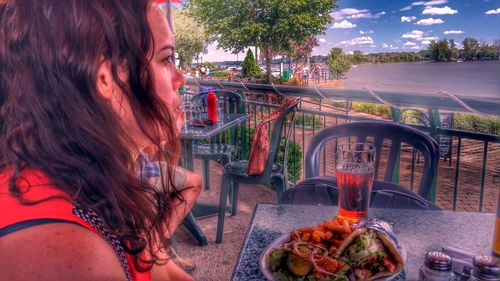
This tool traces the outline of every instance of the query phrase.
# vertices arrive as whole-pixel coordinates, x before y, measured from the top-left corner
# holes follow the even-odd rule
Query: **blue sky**
[[[357,50],[368,53],[398,51],[415,51],[426,49],[427,44],[432,40],[447,38],[453,39],[459,44],[465,37],[473,37],[490,44],[495,40],[500,39],[500,0],[431,0],[425,1],[409,0],[339,0],[337,8],[333,10],[334,21],[328,25],[324,35],[317,36],[321,44],[313,50],[313,54],[326,54],[334,47],[342,47],[345,53]],[[236,60],[236,55],[226,53],[221,50],[217,50],[215,46],[210,46],[207,54],[203,54],[203,61]],[[239,54],[239,60],[243,60],[244,54]]]

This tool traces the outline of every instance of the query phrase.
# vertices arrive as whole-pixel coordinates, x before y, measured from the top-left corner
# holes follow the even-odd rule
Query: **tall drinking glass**
[[[375,146],[362,143],[345,143],[337,145],[336,156],[336,173],[338,189],[338,198],[339,216],[353,221],[357,221],[363,218],[367,217],[370,200],[370,196],[374,179],[374,174]]]
[[[493,256],[500,259],[500,194],[499,194],[497,206],[496,218],[495,225],[494,237],[493,239],[492,252]]]

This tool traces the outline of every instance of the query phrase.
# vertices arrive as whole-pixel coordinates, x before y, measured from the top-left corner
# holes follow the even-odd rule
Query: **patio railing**
[[[247,124],[246,144],[251,144],[252,128],[277,105],[270,94],[277,93],[286,96],[304,97],[294,120],[289,120],[287,126],[292,126],[291,144],[288,165],[289,179],[294,183],[303,179],[302,163],[310,138],[322,128],[345,122],[378,118],[374,116],[352,112],[349,107],[351,101],[360,101],[386,104],[390,106],[391,121],[404,123],[405,109],[416,109],[417,116],[411,116],[412,122],[421,124],[407,124],[421,130],[427,132],[440,143],[440,153],[444,161],[440,161],[437,181],[433,188],[429,199],[435,202],[444,209],[494,212],[500,187],[500,136],[459,130],[444,127],[449,121],[449,112],[469,112],[490,115],[500,114],[500,99],[465,97],[457,97],[448,93],[431,94],[411,93],[399,93],[383,91],[314,88],[213,81],[188,79],[188,86],[214,87],[244,92],[246,96],[246,112],[252,115]],[[412,148],[403,145],[400,154],[399,168],[393,177],[394,181],[413,190],[417,188],[422,166],[418,153]],[[335,175],[334,154],[334,145],[324,147],[321,167],[324,175]],[[248,145],[242,145],[241,157],[245,159],[248,155]],[[329,105],[333,99],[336,106]]]

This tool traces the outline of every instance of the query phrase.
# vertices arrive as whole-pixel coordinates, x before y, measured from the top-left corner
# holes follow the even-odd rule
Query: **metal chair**
[[[271,133],[269,154],[263,173],[259,175],[248,175],[248,160],[234,161],[225,165],[222,179],[219,204],[218,222],[217,229],[216,243],[221,243],[223,234],[224,221],[226,209],[226,204],[228,196],[232,204],[231,209],[231,215],[236,215],[237,211],[237,206],[239,183],[250,184],[270,184],[277,194],[279,199],[288,186],[287,169],[286,165],[288,149],[288,140],[292,126],[289,126],[285,136],[285,155],[283,165],[277,163],[278,154],[281,140],[282,140],[283,130],[288,115],[292,115],[292,121],[300,99],[298,99],[280,114],[274,123]]]
[[[373,137],[376,150],[375,173],[375,182],[372,192],[372,206],[385,207],[398,206],[398,208],[412,208],[420,205],[424,206],[436,207],[432,203],[420,204],[421,200],[429,199],[430,190],[437,174],[438,155],[438,145],[434,139],[420,131],[404,125],[381,121],[362,121],[341,124],[324,129],[314,136],[309,144],[305,160],[305,180],[320,176],[320,152],[325,143],[338,138],[349,137],[356,137],[356,142],[364,143],[368,137]],[[411,191],[392,182],[402,143],[409,144],[421,153],[424,159],[422,179],[419,186],[418,194]],[[391,140],[386,170],[383,181],[377,181],[381,159],[383,140]],[[332,205],[337,205],[336,192],[337,180],[333,177],[322,178],[323,184],[327,185]],[[302,203],[316,204],[321,200],[311,191],[309,195],[303,195]],[[279,202],[294,202],[298,199],[290,199],[297,196],[291,194],[297,191],[288,191]],[[307,186],[309,182],[305,181],[302,186]],[[295,188],[301,188],[301,183]],[[300,194],[307,194],[305,191]]]
[[[238,151],[237,145],[238,143],[238,131],[237,127],[227,131],[212,139],[209,144],[197,144],[193,145],[193,159],[202,159],[204,189],[209,189],[210,175],[209,170],[210,160],[220,160],[224,166],[225,165],[230,162]],[[244,113],[244,98],[238,93],[230,91],[223,91],[217,90],[216,93],[218,100],[222,99],[224,108],[222,110],[225,114],[230,113],[237,113],[241,114]],[[192,97],[191,101],[194,102],[204,101],[209,91],[204,91]]]

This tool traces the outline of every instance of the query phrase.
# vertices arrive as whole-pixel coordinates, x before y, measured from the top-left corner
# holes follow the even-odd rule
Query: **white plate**
[[[276,281],[270,269],[267,267],[266,258],[271,251],[271,250],[275,248],[280,247],[285,243],[287,243],[291,241],[289,234],[283,234],[274,240],[267,246],[263,252],[260,257],[259,267],[261,271],[268,281]],[[396,272],[391,276],[377,279],[376,281],[388,281],[392,280],[399,275],[401,271]],[[407,253],[404,247],[401,247],[400,252],[405,263],[406,263]]]

